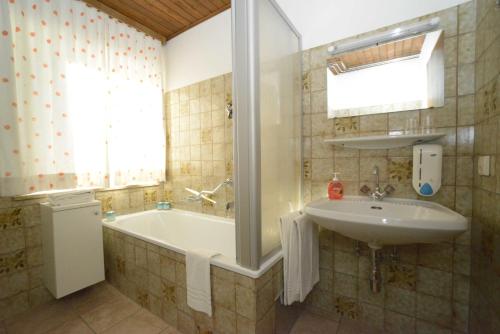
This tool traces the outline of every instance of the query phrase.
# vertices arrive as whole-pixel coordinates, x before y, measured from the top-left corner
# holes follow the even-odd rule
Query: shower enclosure
[[[279,217],[301,208],[302,156],[301,130],[302,126],[301,41],[300,35],[274,0],[232,0],[233,61],[234,151],[235,212],[236,228],[237,261],[240,265],[253,269],[258,269],[261,262],[280,250]]]

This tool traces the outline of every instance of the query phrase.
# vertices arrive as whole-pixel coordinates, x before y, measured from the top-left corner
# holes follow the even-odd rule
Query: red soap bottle
[[[334,177],[333,177],[332,181],[329,182],[328,187],[328,196],[330,200],[339,200],[343,198],[343,186],[336,174],[340,174],[338,173],[334,173]]]

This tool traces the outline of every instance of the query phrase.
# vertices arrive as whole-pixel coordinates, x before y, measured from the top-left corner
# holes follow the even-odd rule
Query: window
[[[156,182],[164,179],[165,159],[165,143],[161,83],[160,42],[153,39],[103,14],[79,1],[0,2],[0,32],[0,52],[7,60],[0,63],[0,190],[0,196],[11,196],[47,190],[92,186],[104,187]]]

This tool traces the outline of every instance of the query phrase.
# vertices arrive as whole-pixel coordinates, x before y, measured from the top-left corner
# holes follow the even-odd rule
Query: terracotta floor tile
[[[299,302],[289,306],[285,306],[280,303],[276,307],[276,334],[289,334],[291,330],[302,313],[304,312],[303,307]]]
[[[303,312],[300,316],[291,330],[290,334],[325,334],[336,333],[338,328],[338,323],[315,315],[308,312]]]
[[[138,305],[107,283],[104,282],[26,312],[6,321],[0,321],[0,334],[78,334],[107,333],[146,334],[150,333],[181,334],[176,329],[169,326],[160,318]]]
[[[337,333],[338,334],[381,334],[384,332],[380,330],[372,327],[359,321],[352,320],[348,319],[341,319]]]
[[[102,333],[109,334],[120,334],[124,333],[131,334],[156,334],[161,332],[162,328],[157,327],[142,319],[133,316],[125,319],[121,321],[117,324]]]
[[[163,320],[152,313],[145,309],[141,309],[141,310],[132,316],[134,318],[140,321],[143,321],[150,324],[155,327],[162,329],[166,328],[168,325],[167,323],[163,321]]]
[[[83,322],[81,318],[76,318],[74,319],[69,321],[53,329],[48,331],[46,334],[93,334],[94,332]]]
[[[43,333],[60,325],[76,317],[74,313],[70,311],[67,304],[62,301],[56,301],[45,305],[43,305],[6,321],[6,328],[9,333],[21,334],[23,333],[32,334]]]
[[[74,293],[64,298],[64,299],[75,311],[79,316],[106,303],[115,300],[121,295],[115,291],[107,282],[103,282]]]
[[[176,329],[174,327],[168,326],[167,328],[163,330],[160,334],[183,334],[180,332]]]
[[[98,307],[87,312],[81,315],[84,320],[94,331],[98,333],[108,329],[119,322],[131,316],[139,310],[139,306],[125,297],[118,297],[116,300],[102,304]]]

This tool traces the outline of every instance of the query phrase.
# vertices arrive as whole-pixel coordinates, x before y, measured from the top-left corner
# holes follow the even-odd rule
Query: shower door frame
[[[261,210],[261,152],[260,129],[260,98],[259,15],[258,0],[231,0],[232,30],[233,106],[234,110],[233,117],[234,122],[233,130],[234,136],[233,147],[235,203],[236,241],[236,257],[238,264],[249,269],[258,270],[262,259]],[[297,38],[299,58],[299,76],[302,81],[302,39],[301,35],[280,7],[275,0],[264,0],[269,2]],[[302,208],[303,194],[303,153],[302,130],[303,121],[302,82],[299,90],[300,98],[299,116],[300,163],[299,204]]]

